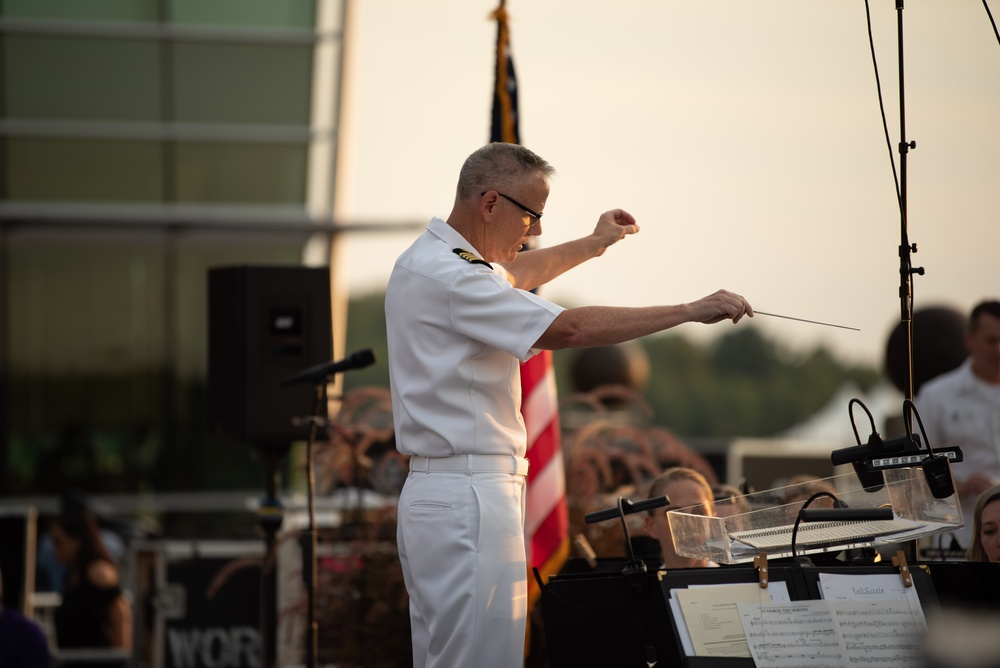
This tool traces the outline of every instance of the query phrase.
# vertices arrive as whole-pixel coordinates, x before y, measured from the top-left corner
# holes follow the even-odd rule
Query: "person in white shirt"
[[[961,503],[965,527],[954,534],[964,549],[971,545],[974,508],[977,496],[1000,481],[1000,301],[983,301],[975,306],[970,315],[964,342],[970,355],[958,368],[925,382],[914,402],[931,448],[958,446],[962,450],[964,461],[952,464],[951,469]]]
[[[460,171],[454,207],[446,220],[432,219],[426,231],[397,259],[387,286],[385,302],[391,396],[397,449],[410,457],[410,471],[399,499],[397,537],[399,556],[409,597],[414,666],[436,667],[522,666],[527,602],[527,574],[523,532],[526,434],[520,411],[519,363],[539,351],[615,344],[689,322],[715,323],[754,315],[745,298],[724,290],[687,304],[633,308],[592,306],[567,310],[529,292],[581,263],[603,254],[609,246],[640,230],[633,216],[620,208],[603,213],[591,234],[553,247],[521,251],[530,238],[541,234],[541,220],[554,170],[547,162],[520,144],[492,143],[470,154]]]

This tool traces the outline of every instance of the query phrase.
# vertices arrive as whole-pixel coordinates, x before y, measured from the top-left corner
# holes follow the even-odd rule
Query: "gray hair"
[[[551,177],[555,172],[554,168],[546,161],[530,150],[518,144],[495,142],[486,145],[472,153],[466,160],[461,169],[457,187],[456,200],[478,197],[483,191],[494,190],[507,190],[521,182],[529,175],[540,172],[546,177]]]

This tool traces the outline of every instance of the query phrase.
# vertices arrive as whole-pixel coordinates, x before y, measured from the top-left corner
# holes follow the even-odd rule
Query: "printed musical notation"
[[[897,600],[829,601],[836,622],[843,638],[852,665],[872,664],[898,666],[911,666],[922,665],[921,638],[926,626],[922,608],[905,599]]]
[[[828,668],[870,664],[910,668],[921,667],[920,638],[924,629],[922,611],[917,617],[906,600],[846,601],[809,600],[767,605],[739,603],[738,608],[750,652],[758,668],[798,668],[806,662],[812,667]]]
[[[684,656],[750,656],[736,605],[739,601],[752,603],[769,602],[789,602],[790,598],[786,583],[780,580],[771,582],[767,589],[762,589],[755,583],[708,585],[691,585],[688,589],[674,588],[670,590],[669,603]],[[738,638],[732,632],[727,642],[724,633],[720,633],[724,626],[731,630],[739,629]],[[690,628],[686,618],[692,619]]]
[[[923,665],[922,662],[915,663],[907,657],[901,656],[873,656],[862,655],[858,656],[852,656],[848,657],[849,665],[865,665],[874,664],[883,665],[904,666]]]
[[[805,664],[823,667],[843,666],[845,654],[842,640],[835,627],[831,610],[820,601],[797,601],[790,603],[756,606],[745,604],[738,605],[749,648],[757,666],[770,666],[776,668],[800,667]]]
[[[765,602],[769,600],[757,584],[732,584],[724,587],[678,589],[672,592],[678,599],[692,644],[693,652],[699,656],[731,656],[750,657],[741,622],[735,606],[738,601],[759,603],[763,595]]]
[[[880,652],[887,651],[897,651],[912,652],[919,651],[921,647],[920,643],[913,642],[909,643],[890,643],[874,644],[862,642],[860,643],[853,643],[849,641],[846,644],[849,651],[867,650]]]
[[[909,633],[903,633],[897,627],[880,633],[866,632],[852,633],[852,637],[862,641],[866,640],[891,639],[906,637]],[[840,624],[841,628],[849,629],[860,628],[865,628],[865,623],[854,623],[848,624],[841,620]]]
[[[848,611],[843,613],[843,616],[850,616],[862,614],[863,618],[857,620],[841,618],[838,622],[842,628],[848,628],[852,629],[861,628],[895,628],[899,625],[894,622],[876,619],[871,619],[864,615],[859,611]]]

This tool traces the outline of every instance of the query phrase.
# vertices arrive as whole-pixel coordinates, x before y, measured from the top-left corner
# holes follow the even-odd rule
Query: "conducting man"
[[[454,205],[447,220],[432,219],[426,231],[398,258],[385,291],[389,370],[397,449],[410,457],[410,471],[399,500],[397,539],[406,588],[409,594],[414,665],[432,667],[479,666],[522,666],[527,597],[526,557],[523,537],[526,433],[520,413],[521,390],[518,364],[539,350],[612,345],[690,322],[714,323],[754,314],[742,296],[723,290],[688,304],[632,308],[591,306],[566,310],[529,292],[581,263],[603,254],[609,246],[640,230],[633,216],[619,208],[602,214],[592,234],[554,247],[519,252],[532,236],[539,235],[553,167],[528,149],[516,144],[492,143],[470,154],[460,171]]]

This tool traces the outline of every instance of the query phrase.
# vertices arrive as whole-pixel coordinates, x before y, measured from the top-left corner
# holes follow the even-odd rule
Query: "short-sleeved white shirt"
[[[424,233],[398,258],[387,285],[385,303],[391,395],[397,448],[402,454],[439,457],[461,454],[491,454],[524,456],[526,445],[525,427],[520,412],[521,390],[518,360],[525,361],[538,351],[530,348],[564,308],[511,285],[502,267],[467,260],[453,251],[458,248],[479,256],[474,247],[446,222],[435,217]]]
[[[962,365],[925,383],[914,401],[932,448],[955,446],[962,448],[963,462],[953,464],[951,468],[954,479],[964,483],[974,472],[996,481],[1000,481],[1000,387],[985,382],[976,377],[971,367],[971,362],[968,358]],[[971,533],[976,495],[970,495],[962,499],[965,529],[957,533],[963,545],[968,548]]]

